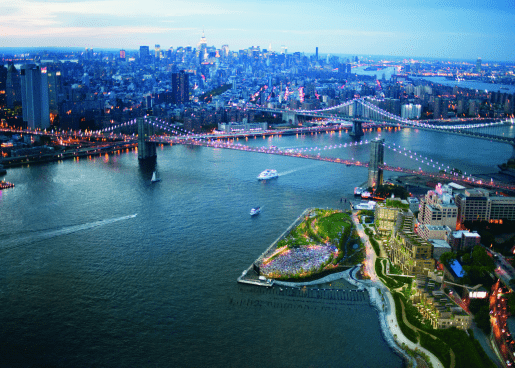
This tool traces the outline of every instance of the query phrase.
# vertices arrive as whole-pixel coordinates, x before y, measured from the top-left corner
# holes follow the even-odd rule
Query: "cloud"
[[[76,37],[109,37],[145,34],[157,34],[177,31],[192,30],[192,28],[172,28],[145,26],[138,26],[134,27],[128,26],[88,27],[47,27],[35,32],[34,30],[25,28],[13,28],[0,25],[0,36],[15,38],[24,38],[28,37],[37,38],[45,38],[51,36]]]

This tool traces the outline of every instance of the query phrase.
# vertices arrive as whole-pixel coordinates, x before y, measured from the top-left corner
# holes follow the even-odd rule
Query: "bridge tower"
[[[376,188],[378,186],[383,184],[383,170],[378,166],[384,164],[384,139],[379,140],[375,140],[370,143],[370,159],[368,169],[368,187]]]
[[[282,115],[282,120],[286,122],[291,125],[298,125],[298,120],[297,115],[295,111],[284,111]]]
[[[154,135],[154,126],[143,118],[139,117],[137,118],[138,136],[138,159],[141,160],[153,159],[156,158],[156,147],[155,143],[145,141],[150,137]],[[149,120],[153,119],[150,116]]]
[[[350,131],[349,135],[354,138],[359,138],[365,135],[364,134],[362,127],[362,122],[360,121],[353,121],[353,124],[351,132]]]

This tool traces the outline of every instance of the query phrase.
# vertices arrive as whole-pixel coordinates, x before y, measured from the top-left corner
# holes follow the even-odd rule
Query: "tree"
[[[446,266],[450,266],[456,259],[456,255],[452,252],[444,252],[440,257],[439,261]]]

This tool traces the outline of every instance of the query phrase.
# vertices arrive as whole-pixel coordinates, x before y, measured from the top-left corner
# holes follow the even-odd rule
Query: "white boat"
[[[363,188],[359,187],[355,187],[354,191],[354,195],[357,196],[361,196],[362,192],[363,192]]]
[[[161,180],[158,176],[157,171],[154,171],[152,176],[151,181],[152,183],[157,182]]]
[[[250,212],[250,215],[253,216],[257,215],[259,214],[261,210],[259,206],[258,207],[252,208]]]
[[[270,169],[264,170],[266,171],[261,172],[257,178],[259,180],[263,180],[270,179],[278,177],[278,174],[276,170]]]
[[[366,198],[370,198],[371,194],[371,193],[367,191],[363,191],[361,194],[361,198],[366,199]]]

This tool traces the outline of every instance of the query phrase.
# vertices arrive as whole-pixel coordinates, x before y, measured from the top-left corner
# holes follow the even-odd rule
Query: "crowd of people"
[[[335,245],[328,244],[326,245],[314,245],[302,246],[298,248],[289,249],[279,255],[269,262],[263,262],[260,267],[261,273],[269,277],[277,277],[292,276],[315,271],[319,269],[322,265],[327,264],[330,259],[335,259],[338,254],[338,250]]]

